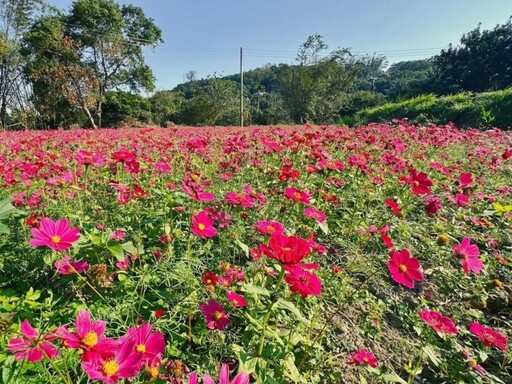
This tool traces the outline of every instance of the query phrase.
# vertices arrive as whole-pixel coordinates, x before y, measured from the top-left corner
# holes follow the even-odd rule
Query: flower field
[[[410,126],[403,120],[389,125],[374,124],[353,129],[327,126],[228,128],[196,128],[1,132],[0,146],[0,383],[13,383],[277,383],[510,383],[512,379],[512,354],[509,343],[512,332],[512,134],[501,131],[459,130],[452,126]]]

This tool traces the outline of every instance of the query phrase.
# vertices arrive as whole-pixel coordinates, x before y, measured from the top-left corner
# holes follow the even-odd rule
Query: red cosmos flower
[[[423,321],[437,332],[441,333],[452,334],[457,334],[458,330],[454,324],[452,319],[446,316],[444,316],[440,313],[435,311],[431,311],[427,309],[419,312],[420,317]]]
[[[317,269],[320,267],[316,264],[300,264],[292,266],[285,265],[282,267],[286,270],[285,280],[289,285],[292,292],[298,293],[301,297],[305,298],[311,295],[320,295],[322,290],[322,284],[320,279],[315,275],[305,269]]]
[[[279,233],[284,234],[284,225],[279,222],[273,221],[269,221],[259,220],[254,226],[257,231],[262,234],[268,235],[272,235],[275,233]]]
[[[65,219],[60,219],[55,222],[49,218],[45,218],[41,220],[39,229],[31,228],[32,238],[29,243],[32,247],[47,246],[54,250],[61,251],[71,248],[73,242],[79,239],[80,235],[80,228],[71,228],[69,222]]]
[[[62,275],[66,275],[85,272],[88,268],[88,263],[85,261],[76,261],[71,259],[68,254],[61,259],[55,262],[54,265],[58,273]]]
[[[431,216],[435,215],[442,207],[442,203],[440,199],[436,196],[432,194],[430,194],[424,197],[424,203],[425,209],[428,215]]]
[[[471,238],[465,237],[460,244],[453,246],[452,250],[459,259],[459,262],[463,268],[465,274],[469,275],[470,271],[472,271],[476,274],[480,273],[483,267],[483,262],[479,258],[480,252],[478,246],[475,244],[470,244]]]
[[[319,223],[323,223],[327,219],[327,215],[323,212],[311,207],[309,207],[304,210],[303,215],[306,217],[312,218]]]
[[[290,265],[299,264],[302,260],[308,256],[311,250],[310,244],[307,240],[293,236],[289,237],[281,233],[276,233],[269,239],[269,247],[262,245],[260,247],[263,252],[269,257],[279,261],[284,264]]]
[[[299,189],[289,187],[285,189],[285,197],[293,201],[303,203],[309,205],[310,203],[311,192],[310,192],[306,190],[297,190]]]
[[[384,244],[387,249],[390,249],[394,247],[394,244],[389,234],[390,233],[384,232],[386,231],[381,231],[380,234],[380,236]]]
[[[183,181],[182,186],[182,190],[190,196],[193,200],[201,202],[201,201],[205,201],[206,202],[214,200],[215,197],[214,194],[207,192],[204,191],[201,185],[197,185],[192,183],[188,183],[185,181]]]
[[[395,215],[400,216],[401,216],[402,212],[401,213],[401,208],[398,202],[392,199],[389,199],[389,198],[385,200],[385,204],[390,208]]]
[[[156,309],[154,312],[155,318],[158,319],[164,316],[166,312],[164,309]]]
[[[512,157],[512,148],[507,148],[504,152],[501,157],[502,157],[503,160],[507,160],[508,158]]]
[[[104,334],[106,326],[106,322],[99,320],[92,322],[90,312],[83,310],[78,313],[75,322],[76,333],[69,332],[66,326],[59,327],[54,334],[63,340],[63,345],[69,348],[81,349],[85,352],[81,356],[83,361],[99,360],[101,356],[109,356],[114,354],[118,346],[118,341],[113,339],[105,338]]]
[[[347,360],[348,364],[355,365],[368,365],[374,368],[378,365],[378,360],[374,354],[366,350],[359,350],[354,352],[347,358]]]
[[[256,200],[251,197],[250,195],[244,193],[240,193],[230,192],[226,195],[225,200],[226,202],[232,205],[239,205],[244,208],[252,208],[256,205]]]
[[[393,280],[398,283],[412,289],[415,285],[414,281],[423,281],[423,276],[421,271],[419,270],[420,264],[418,260],[410,255],[408,249],[403,249],[399,251],[390,251],[390,259],[387,265]]]
[[[112,154],[112,158],[118,163],[122,162],[123,163],[129,161],[136,160],[136,156],[135,154],[125,150],[122,150],[115,152]]]
[[[493,345],[502,350],[507,352],[507,346],[508,340],[506,336],[498,332],[491,328],[484,326],[478,322],[474,322],[469,326],[469,330],[477,337],[481,340],[484,346],[488,347]]]
[[[203,275],[202,280],[203,284],[207,285],[208,286],[215,286],[217,283],[217,276],[212,272],[208,272]]]
[[[143,354],[142,358],[144,361],[153,359],[158,354],[162,355],[165,350],[165,342],[163,334],[157,331],[153,332],[152,324],[146,323],[139,326],[135,326],[128,328],[126,338],[134,340],[134,351],[138,352]],[[121,341],[125,339],[122,337]]]
[[[217,329],[222,331],[230,322],[228,317],[224,310],[224,307],[219,303],[212,299],[206,303],[204,302],[199,304],[201,312],[202,312],[207,324],[207,327],[212,330]]]
[[[427,174],[423,172],[419,173],[414,169],[410,169],[410,176],[405,180],[410,184],[413,195],[425,195],[430,193],[430,188],[433,184],[432,180],[428,178]]]
[[[192,233],[203,238],[213,237],[217,234],[217,229],[213,226],[213,222],[212,218],[208,215],[206,211],[203,210],[196,215],[194,215],[192,220],[193,224]]]
[[[119,346],[115,352],[105,357],[101,356],[96,360],[82,361],[82,367],[90,379],[95,380],[100,380],[107,384],[116,384],[121,379],[134,377],[138,375],[141,369],[142,358],[143,354],[135,351],[136,343],[132,338],[126,338]]]
[[[473,178],[471,173],[463,173],[459,176],[458,180],[459,188],[465,189],[464,188],[470,187],[473,182]]]
[[[51,333],[41,337],[38,331],[32,327],[28,320],[24,320],[20,325],[20,332],[23,337],[11,338],[9,341],[7,350],[14,353],[14,357],[19,361],[27,359],[27,361],[33,363],[41,361],[46,356],[50,359],[55,358],[59,353],[58,349],[50,341],[56,339],[55,335]]]
[[[244,296],[238,294],[234,291],[230,291],[226,293],[227,298],[230,302],[232,304],[236,307],[244,307],[248,304],[247,303],[245,299]]]

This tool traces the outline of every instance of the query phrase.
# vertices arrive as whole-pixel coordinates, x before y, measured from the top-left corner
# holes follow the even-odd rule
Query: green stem
[[[73,383],[69,380],[68,379],[48,355],[42,350],[41,351],[45,357],[49,362],[52,367],[57,373],[63,381],[63,382],[67,384],[71,384]]]
[[[265,339],[265,333],[267,329],[268,322],[273,311],[273,308],[276,303],[277,302],[270,301],[268,307],[267,312],[264,318],[263,323],[263,327],[262,334],[258,350],[258,356],[261,357],[263,350]],[[284,278],[284,274],[285,272],[284,268],[281,267],[281,271],[277,282],[274,290],[277,292]]]

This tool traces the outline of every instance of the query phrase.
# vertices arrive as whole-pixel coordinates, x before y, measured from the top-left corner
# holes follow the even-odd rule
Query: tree
[[[338,112],[345,92],[349,89],[354,80],[359,68],[355,66],[347,67],[348,59],[351,55],[348,49],[337,49],[321,59],[320,53],[328,48],[320,35],[314,35],[309,37],[299,49],[297,60],[300,65],[292,66],[286,66],[283,70],[279,82],[284,104],[289,111],[292,121],[299,123],[310,120],[320,123],[327,123],[334,122],[338,116]]]
[[[430,92],[430,82],[433,74],[432,69],[433,66],[431,60],[415,60],[411,61],[405,61],[392,64],[388,70],[382,73],[376,83],[376,90],[394,99],[399,98],[409,98]]]
[[[177,95],[173,92],[168,90],[156,92],[152,97],[148,98],[151,105],[152,117],[153,121],[161,126],[166,126],[167,122],[172,122],[173,118],[173,115],[177,112],[178,108],[179,99]]]
[[[433,58],[434,71],[433,90],[439,93],[452,93],[464,90],[478,92],[489,90],[503,89],[512,85],[512,17],[505,24],[496,26],[493,30],[481,30],[480,25],[475,29],[463,35],[458,46],[454,48],[451,44],[448,49],[442,50],[440,54]]]
[[[81,108],[86,115],[91,126],[95,128],[102,125],[102,108],[107,91],[117,89],[129,89],[133,91],[146,90],[151,92],[154,88],[154,77],[150,68],[145,64],[142,48],[146,46],[155,46],[162,41],[162,31],[154,24],[152,19],[146,17],[141,8],[130,5],[120,5],[111,0],[77,0],[72,4],[69,14],[57,14],[37,20],[25,37],[26,54],[30,59],[30,64],[27,69],[27,75],[35,87],[60,89],[65,100],[70,106]]]
[[[37,14],[43,9],[43,0],[0,0],[0,127],[6,127],[8,111],[21,110],[28,106],[29,98],[29,91],[22,76],[22,68],[24,64],[23,58],[20,52],[22,35],[27,29]]]

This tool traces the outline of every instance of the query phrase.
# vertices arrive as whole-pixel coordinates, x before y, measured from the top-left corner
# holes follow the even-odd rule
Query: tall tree
[[[458,46],[454,47],[450,45],[449,49],[443,50],[433,60],[435,75],[433,83],[438,93],[450,93],[463,90],[479,92],[487,90],[503,89],[512,85],[512,17],[505,24],[496,26],[493,30],[481,30],[480,25],[475,29],[463,35]]]
[[[120,5],[111,0],[77,0],[72,4],[69,14],[57,14],[37,21],[25,37],[26,51],[31,61],[27,74],[36,86],[45,87],[49,84],[57,89],[61,89],[66,102],[73,106],[81,108],[86,115],[91,126],[95,128],[101,126],[102,108],[107,91],[117,89],[143,90],[152,91],[154,87],[154,75],[145,62],[142,48],[146,46],[154,47],[162,41],[162,32],[151,19],[145,16],[141,8],[130,5]]]
[[[22,36],[26,31],[33,19],[43,8],[43,0],[0,0],[0,127],[5,127],[7,123],[7,115],[8,111],[18,110],[26,107],[29,97],[26,93],[27,89],[26,85],[23,81],[22,72],[24,61],[20,52]]]
[[[298,65],[284,67],[280,79],[280,91],[285,106],[289,111],[290,117],[294,122],[299,123],[310,120],[320,123],[333,122],[336,118],[342,102],[341,100],[344,94],[352,84],[359,69],[357,66],[347,66],[348,59],[351,55],[348,49],[338,49],[321,58],[321,52],[328,48],[320,35],[314,35],[309,37],[299,49],[297,57]]]

